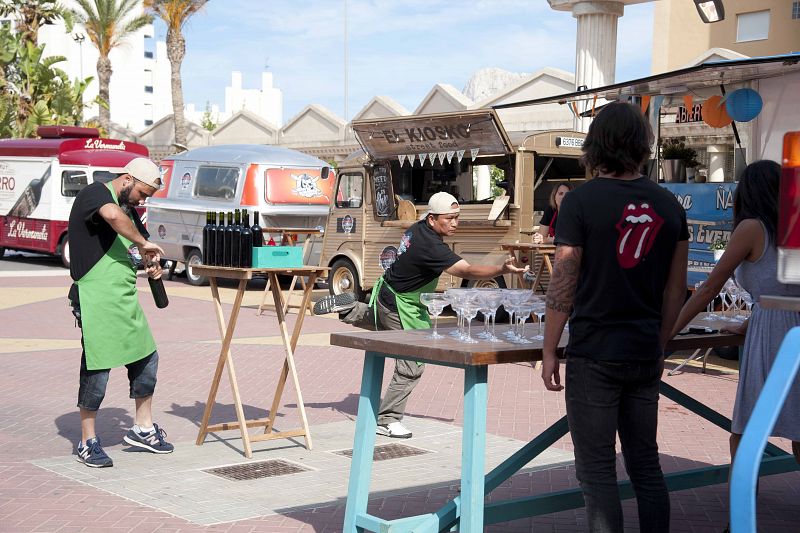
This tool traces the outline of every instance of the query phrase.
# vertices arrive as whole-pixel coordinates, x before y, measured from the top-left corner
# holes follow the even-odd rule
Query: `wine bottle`
[[[208,243],[206,252],[208,253],[204,257],[204,262],[209,265],[216,265],[216,241],[217,229],[216,212],[212,211],[209,214],[209,226],[208,239],[203,241]]]
[[[241,221],[240,210],[236,208],[234,218],[234,223],[232,227],[231,246],[231,267],[241,267]]]
[[[224,266],[224,224],[225,226],[224,212],[219,212],[218,224],[216,229],[215,250],[215,260],[214,262],[215,266]]]
[[[207,265],[211,264],[209,261],[209,248],[210,236],[211,216],[211,212],[206,212],[206,223],[202,231],[202,256],[203,264]]]
[[[232,234],[233,214],[229,212],[227,215],[227,224],[224,229],[224,249],[223,266],[228,267],[232,265],[231,257],[232,243]]]
[[[7,213],[7,217],[21,217],[19,218],[29,217],[34,211],[38,205],[41,198],[43,186],[49,178],[51,173],[49,166],[44,174],[39,178],[32,180],[22,192],[14,205]]]
[[[253,224],[251,228],[252,235],[253,247],[259,247],[264,246],[263,232],[259,224],[260,218],[258,211],[254,211],[254,219]]]
[[[148,282],[157,308],[162,309],[168,306],[169,300],[163,282],[161,278],[155,279],[148,277]]]
[[[241,255],[240,266],[244,268],[250,268],[252,265],[252,231],[250,227],[248,210],[244,209],[242,214],[243,216],[241,226],[241,242],[240,249]]]

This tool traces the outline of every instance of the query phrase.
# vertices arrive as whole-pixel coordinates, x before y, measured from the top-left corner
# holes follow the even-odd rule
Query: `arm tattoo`
[[[558,246],[556,250],[554,267],[546,297],[546,306],[554,311],[569,314],[572,309],[579,276],[582,256],[582,248]]]

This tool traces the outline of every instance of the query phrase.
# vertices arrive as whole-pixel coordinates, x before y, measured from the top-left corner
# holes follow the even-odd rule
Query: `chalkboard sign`
[[[376,217],[389,217],[394,212],[394,206],[391,180],[389,175],[388,166],[384,165],[376,165],[373,170],[374,198],[374,211]]]

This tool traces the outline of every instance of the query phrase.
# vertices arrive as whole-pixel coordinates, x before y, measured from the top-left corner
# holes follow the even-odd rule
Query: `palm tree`
[[[57,0],[0,0],[0,15],[7,17],[16,17],[16,29],[25,41],[31,42],[34,46],[38,45],[38,31],[42,26],[54,24],[59,20],[64,20],[67,33],[72,32],[72,12]]]
[[[171,68],[171,88],[175,137],[175,143],[182,146],[186,146],[186,128],[184,114],[184,105],[181,76],[180,72],[186,49],[182,28],[190,17],[196,13],[206,4],[208,0],[144,0],[145,8],[161,18],[167,24],[167,53]]]
[[[99,97],[102,102],[100,106],[99,115],[100,126],[107,132],[110,127],[110,101],[109,88],[111,76],[113,72],[109,55],[111,51],[122,43],[127,37],[153,21],[152,17],[145,13],[137,13],[139,5],[139,0],[75,0],[79,7],[75,11],[75,21],[83,25],[90,40],[100,53],[96,65],[99,84]]]

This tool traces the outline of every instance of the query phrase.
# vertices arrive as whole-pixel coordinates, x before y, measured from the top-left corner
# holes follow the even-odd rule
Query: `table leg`
[[[488,366],[470,366],[465,369],[464,394],[464,424],[462,438],[462,471],[461,500],[462,506],[459,530],[463,532],[483,532],[485,465],[486,419]]]
[[[232,390],[234,405],[242,435],[245,457],[252,458],[252,452],[248,433],[231,354],[230,347],[247,282],[247,280],[240,280],[237,289],[235,300],[226,326],[219,294],[216,278],[210,277],[210,283],[219,331],[223,340],[209,395],[201,422],[196,444],[201,446],[207,433],[208,424],[218,390],[222,371],[227,364],[228,372]]]
[[[263,293],[261,302],[258,307],[256,315],[261,316],[266,305],[266,301],[268,294],[270,294],[271,279],[268,277],[266,285]]]
[[[282,371],[278,382],[269,417],[268,424],[265,428],[265,433],[272,429],[287,377],[290,373],[296,392],[298,405],[307,449],[312,449],[312,442],[299,381],[293,356],[302,326],[304,315],[299,313],[291,337],[286,326],[285,315],[282,305],[280,287],[276,273],[270,273],[269,276],[272,283],[272,290],[279,327],[286,354]],[[310,295],[309,291],[305,291],[303,299],[304,306]]]
[[[542,254],[542,258],[537,269],[535,277],[532,288],[532,292],[535,292],[538,285],[544,293],[544,286],[542,283],[542,276],[545,266],[545,258],[547,258],[546,254]]]
[[[376,352],[366,352],[365,355],[359,399],[353,450],[352,455],[344,524],[344,531],[348,533],[364,530],[356,526],[356,522],[359,515],[366,515],[367,508],[377,424],[377,418],[385,359],[384,355]]]

